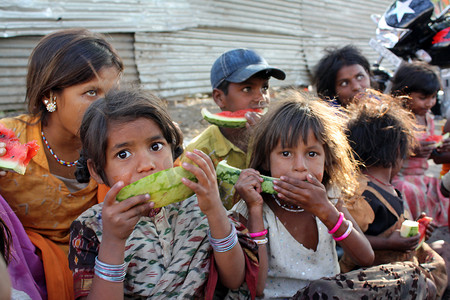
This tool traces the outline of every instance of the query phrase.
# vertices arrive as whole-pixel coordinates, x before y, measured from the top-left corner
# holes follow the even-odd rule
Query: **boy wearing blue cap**
[[[270,77],[274,77],[280,80],[284,80],[286,75],[282,70],[269,65],[264,58],[251,49],[233,49],[222,54],[213,64],[210,77],[213,90],[212,95],[215,102],[222,111],[236,111],[246,109],[259,109],[267,107],[270,101],[269,82]],[[209,155],[216,167],[221,160],[226,159],[229,165],[242,169],[247,167],[250,159],[249,140],[251,127],[257,123],[261,116],[254,112],[246,112],[247,126],[244,128],[228,128],[211,125],[191,142],[186,148],[184,152],[198,149]],[[219,190],[223,205],[229,210],[233,205],[234,187],[228,183],[220,182]],[[180,158],[182,162],[189,160],[184,156]]]

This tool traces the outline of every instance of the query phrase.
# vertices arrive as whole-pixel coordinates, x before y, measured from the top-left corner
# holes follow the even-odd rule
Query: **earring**
[[[51,113],[56,111],[56,96],[50,95],[51,100],[50,101],[46,99],[45,98],[44,103],[46,106],[47,111]]]

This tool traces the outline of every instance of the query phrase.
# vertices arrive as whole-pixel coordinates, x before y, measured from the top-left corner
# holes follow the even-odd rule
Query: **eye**
[[[150,146],[151,150],[156,152],[157,151],[161,150],[163,147],[163,143],[159,142],[155,142],[157,143],[154,143]]]
[[[288,157],[292,154],[288,151],[282,151],[281,154],[283,157]]]
[[[126,150],[123,150],[119,152],[115,155],[120,159],[125,159],[129,157],[130,155],[131,157],[131,153],[130,152]]]
[[[262,88],[263,91],[268,91],[269,89],[269,85],[264,85]]]
[[[360,75],[357,75],[357,80],[362,80],[366,77],[362,74],[358,74]]]
[[[339,85],[339,86],[344,87],[348,86],[348,82],[346,81],[342,81]]]
[[[241,90],[246,93],[250,92],[251,88],[249,87],[245,87]]]
[[[309,153],[308,151],[308,156],[311,157],[315,157],[319,154],[318,153],[314,151],[310,151]]]
[[[86,92],[87,95],[93,97],[97,96],[97,91],[95,90],[90,90]]]

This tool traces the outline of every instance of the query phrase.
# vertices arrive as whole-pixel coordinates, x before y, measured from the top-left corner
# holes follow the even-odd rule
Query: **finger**
[[[124,182],[123,181],[119,181],[115,183],[107,193],[104,199],[104,207],[108,207],[114,205],[114,204],[116,201],[116,197],[117,195],[124,186]]]
[[[194,149],[194,152],[198,155],[203,158],[204,161],[208,167],[211,173],[211,174],[215,174],[215,167],[210,157],[202,151],[197,149]]]
[[[307,174],[307,177],[306,178],[308,182],[316,186],[322,186],[322,184],[316,177],[311,174]]]
[[[210,160],[210,158],[200,150],[194,150],[194,152],[187,152],[186,155],[189,158],[196,164],[196,166],[192,165],[187,167],[190,169],[185,168],[185,164],[183,164],[183,167],[187,170],[196,175],[198,175],[193,172],[201,172],[208,177],[215,173],[215,171],[214,167],[211,162],[212,166],[208,165],[207,160],[211,161]],[[199,176],[197,179],[200,180]]]

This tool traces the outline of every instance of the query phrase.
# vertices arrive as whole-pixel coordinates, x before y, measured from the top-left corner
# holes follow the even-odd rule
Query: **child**
[[[368,61],[357,48],[351,45],[348,45],[341,48],[326,49],[326,54],[318,63],[314,69],[313,80],[313,84],[318,94],[322,98],[332,100],[334,104],[345,107],[351,102],[356,94],[371,86],[370,75],[371,77],[370,65]]]
[[[247,109],[266,108],[270,101],[269,80],[271,76],[281,80],[285,79],[285,73],[281,70],[268,65],[265,59],[251,49],[234,49],[222,54],[214,63],[211,69],[211,83],[213,90],[212,95],[215,102],[222,111],[234,111]],[[250,112],[245,115],[248,121],[246,128],[228,128],[211,125],[186,147],[186,151],[198,149],[209,155],[215,165],[225,158],[230,165],[241,169],[247,167],[251,152],[249,148],[249,127],[257,123],[260,117],[258,113]],[[234,187],[226,183],[220,183],[219,189],[223,205],[229,210],[233,204]],[[184,156],[181,161],[189,161]]]
[[[392,182],[395,187],[400,191],[411,213],[413,219],[418,218],[422,212],[433,218],[436,225],[441,226],[447,226],[448,222],[448,217],[449,199],[444,197],[440,191],[440,179],[424,175],[428,168],[428,159],[433,159],[438,163],[443,163],[439,160],[444,153],[450,151],[450,139],[446,139],[441,147],[436,147],[434,141],[427,141],[427,137],[434,134],[434,121],[429,111],[436,102],[436,96],[441,86],[439,78],[430,65],[420,62],[406,64],[401,66],[396,73],[392,81],[392,94],[398,96],[403,95],[408,96],[407,101],[407,106],[415,116],[417,131],[416,137],[420,145],[414,149],[414,154],[405,160],[399,172]]]
[[[92,104],[84,116],[80,130],[84,157],[87,161],[87,168],[94,179],[111,187],[103,202],[87,210],[71,225],[71,246],[69,254],[69,265],[74,273],[75,297],[85,297],[96,299],[121,299],[125,296],[136,298],[204,298],[211,299],[217,279],[227,288],[240,290],[249,296],[247,289],[241,285],[246,281],[251,289],[251,276],[255,271],[255,266],[246,255],[237,239],[235,227],[230,222],[220,201],[214,167],[207,155],[197,150],[186,154],[197,166],[183,162],[183,167],[197,177],[198,184],[183,178],[183,183],[194,191],[195,195],[181,202],[169,205],[160,209],[154,209],[149,195],[139,195],[120,202],[115,202],[115,197],[122,187],[146,176],[172,167],[175,154],[182,146],[182,136],[158,98],[141,92],[123,91],[111,93]],[[252,247],[256,246],[248,239]],[[211,256],[211,244],[214,251]]]
[[[347,127],[347,134],[356,158],[360,161],[363,174],[360,179],[363,198],[358,199],[347,208],[367,237],[375,252],[375,265],[405,261],[413,261],[416,265],[427,264],[430,268],[430,273],[420,267],[429,280],[431,291],[437,288],[437,295],[441,297],[447,285],[445,263],[442,258],[425,243],[416,251],[420,235],[406,238],[400,236],[401,223],[405,220],[403,202],[399,193],[390,183],[393,173],[402,162],[412,151],[414,144],[414,115],[402,107],[402,103],[398,100],[372,90],[357,95],[358,105],[349,105],[350,118]],[[351,270],[356,266],[344,256],[341,261],[341,271],[346,272]],[[433,230],[433,226],[428,226],[427,236],[430,236]]]
[[[339,268],[334,239],[361,265],[370,265],[373,260],[373,252],[368,242],[345,207],[343,199],[347,199],[356,189],[355,167],[351,158],[350,148],[343,131],[343,119],[339,111],[326,103],[315,98],[310,99],[295,91],[290,91],[282,102],[268,112],[262,119],[255,132],[254,145],[250,167],[242,172],[236,185],[236,189],[242,199],[233,208],[243,219],[259,246],[260,269],[258,275],[257,294],[268,298],[283,297],[291,297],[299,290],[311,281],[326,276],[333,276],[339,272]],[[274,181],[274,188],[278,195],[261,194],[261,179],[260,174],[280,178]],[[331,190],[333,185],[335,191],[332,198],[340,198],[332,203],[326,193]],[[340,197],[336,191],[341,191]]]

